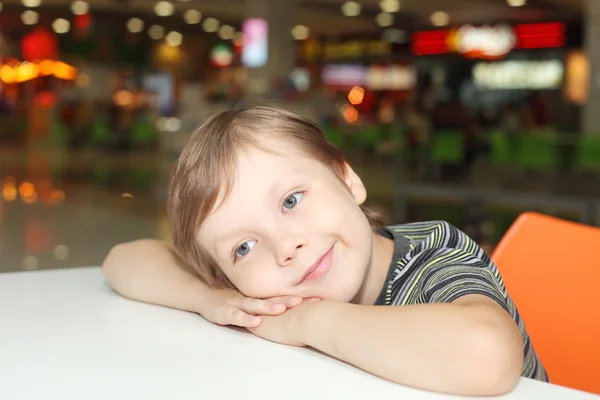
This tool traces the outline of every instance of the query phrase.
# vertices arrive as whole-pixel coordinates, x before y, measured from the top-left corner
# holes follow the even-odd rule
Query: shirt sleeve
[[[437,254],[433,255],[433,259],[438,259],[435,263],[430,264],[426,272],[427,276],[424,280],[423,295],[426,303],[450,303],[465,295],[477,294],[485,296],[494,300],[508,312],[510,313],[507,294],[498,271],[475,256],[455,249],[437,249]]]

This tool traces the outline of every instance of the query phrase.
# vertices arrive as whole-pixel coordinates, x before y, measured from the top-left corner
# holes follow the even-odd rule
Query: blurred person
[[[216,114],[194,132],[173,171],[169,188],[168,211],[174,245],[152,240],[142,240],[113,247],[102,267],[115,291],[128,298],[199,313],[214,324],[243,326],[257,336],[286,345],[309,346],[393,382],[433,391],[467,395],[494,395],[510,391],[521,376],[547,381],[546,372],[535,352],[516,307],[506,291],[496,266],[472,239],[448,223],[436,221],[383,227],[376,214],[364,206],[367,194],[365,187],[339,150],[329,143],[317,125],[298,115],[272,107],[253,107]]]
[[[484,156],[490,152],[490,145],[487,138],[482,135],[479,119],[475,118],[471,118],[470,120],[463,130],[463,173],[465,176],[471,173],[474,165],[480,156]]]
[[[548,125],[549,120],[548,111],[548,107],[543,97],[540,92],[536,92],[529,98],[529,105],[532,115],[532,120],[534,127],[544,127]]]
[[[426,171],[429,150],[431,145],[431,122],[428,116],[419,108],[412,104],[406,106],[404,113],[404,120],[406,141],[406,145],[410,152],[410,156],[409,165],[414,169],[421,173]]]
[[[501,118],[501,128],[506,136],[508,141],[509,149],[512,154],[516,154],[518,150],[519,140],[519,136],[522,132],[523,128],[523,119],[520,113],[517,105],[513,103],[509,103],[503,107]]]

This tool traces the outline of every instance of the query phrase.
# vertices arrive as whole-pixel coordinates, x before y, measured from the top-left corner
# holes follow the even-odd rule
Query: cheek
[[[333,229],[338,230],[340,234],[352,235],[354,236],[365,228],[370,229],[360,208],[350,194],[340,189],[326,193],[323,199],[316,201],[307,216],[311,221],[311,225],[317,227],[330,231]]]
[[[231,280],[241,293],[248,297],[257,298],[268,298],[283,295],[282,290],[285,286],[282,281],[274,271],[273,267],[267,267],[271,264],[261,264],[261,267],[255,266],[248,266],[248,270]]]

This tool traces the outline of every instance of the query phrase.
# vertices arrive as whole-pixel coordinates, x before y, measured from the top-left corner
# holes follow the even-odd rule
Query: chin
[[[362,282],[345,282],[344,285],[335,286],[335,290],[330,290],[326,295],[321,297],[321,298],[329,300],[342,302],[349,303],[356,297],[360,290]]]

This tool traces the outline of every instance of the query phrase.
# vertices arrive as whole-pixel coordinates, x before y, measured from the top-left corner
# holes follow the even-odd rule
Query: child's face
[[[364,282],[366,272],[372,261],[373,233],[359,205],[365,200],[366,192],[360,179],[349,167],[346,182],[341,182],[331,168],[280,145],[278,151],[286,156],[275,155],[252,147],[239,154],[236,180],[228,197],[204,222],[199,230],[198,241],[213,257],[233,284],[246,296],[261,298],[288,295],[343,301],[352,301]],[[318,267],[316,271],[304,279],[311,268]]]

